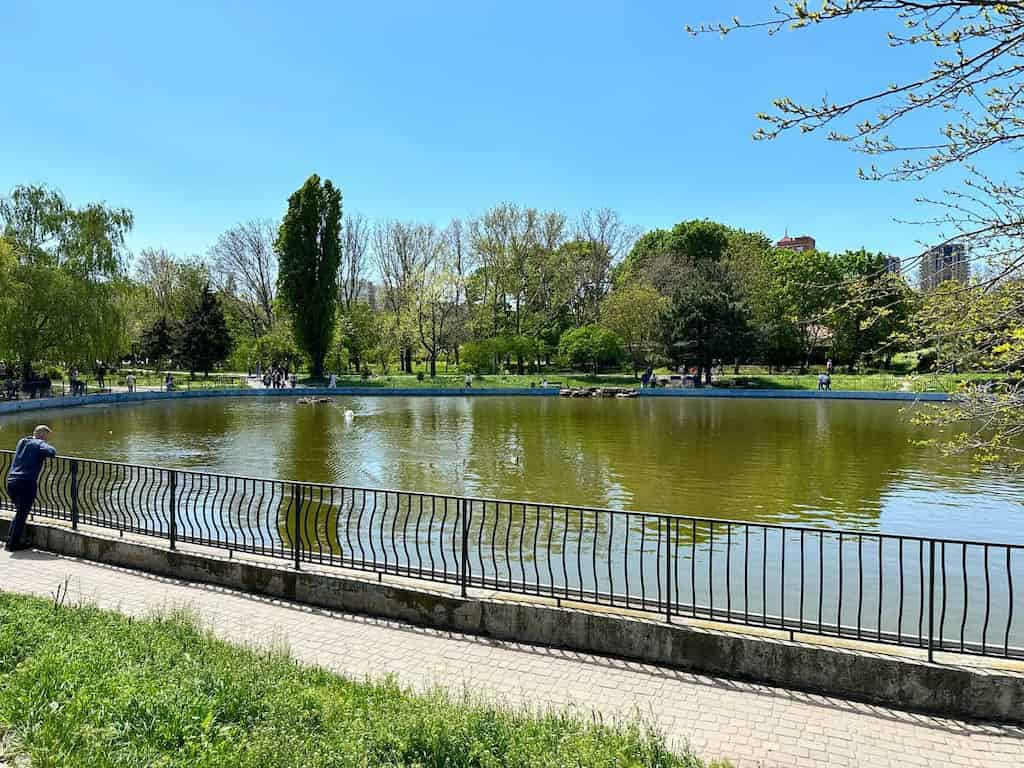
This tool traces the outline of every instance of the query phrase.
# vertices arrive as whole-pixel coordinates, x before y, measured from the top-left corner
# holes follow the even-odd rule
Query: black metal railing
[[[1024,545],[927,538],[479,498],[263,479],[72,458],[49,460],[41,476],[34,515],[167,539],[171,548],[185,542],[288,560],[297,568],[306,562],[397,575],[476,588],[662,614],[665,618],[684,617],[921,648],[937,651],[1024,659],[1024,611],[1017,586],[1024,578]],[[0,451],[0,472],[6,475],[13,453]],[[4,490],[0,491],[0,508],[12,508]]]

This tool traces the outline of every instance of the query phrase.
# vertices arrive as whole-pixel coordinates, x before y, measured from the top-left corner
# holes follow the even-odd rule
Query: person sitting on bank
[[[10,525],[5,549],[12,552],[24,549],[21,539],[27,518],[36,498],[38,478],[46,458],[56,457],[57,452],[48,442],[52,432],[48,426],[40,425],[33,430],[32,436],[21,438],[17,444],[12,465],[7,477],[7,491],[17,511]]]

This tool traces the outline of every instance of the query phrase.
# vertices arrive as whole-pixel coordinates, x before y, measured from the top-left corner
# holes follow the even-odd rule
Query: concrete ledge
[[[688,397],[733,398],[800,399],[829,400],[868,400],[926,402],[947,402],[952,398],[946,393],[922,393],[891,391],[832,391],[765,389],[718,389],[710,387],[695,389],[644,389],[640,391],[640,397]]]
[[[376,581],[339,572],[337,576],[245,560],[230,560],[194,552],[173,551],[128,540],[104,537],[34,523],[27,528],[30,542],[39,549],[172,578],[220,586],[340,611],[375,615],[418,625],[524,643],[558,647],[862,701],[943,716],[1024,724],[1024,675],[1009,671],[932,664],[910,658],[876,654],[581,610],[481,596],[460,597],[456,594]],[[8,521],[0,519],[0,531],[6,531]]]

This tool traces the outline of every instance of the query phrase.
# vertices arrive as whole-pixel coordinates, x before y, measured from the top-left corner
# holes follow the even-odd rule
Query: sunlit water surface
[[[1024,542],[1024,478],[993,469],[978,470],[965,457],[949,457],[925,441],[939,434],[913,422],[913,405],[891,402],[675,398],[585,401],[534,397],[365,397],[304,406],[292,398],[235,398],[157,402],[123,406],[95,406],[0,417],[0,445],[10,448],[39,421],[55,429],[53,441],[62,454],[264,477],[608,507],[755,521],[789,522],[931,536]]]

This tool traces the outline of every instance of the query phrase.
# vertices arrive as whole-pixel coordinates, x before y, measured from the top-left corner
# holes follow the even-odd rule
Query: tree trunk
[[[432,379],[436,377],[436,352],[431,354],[429,360],[429,364],[430,376]]]

